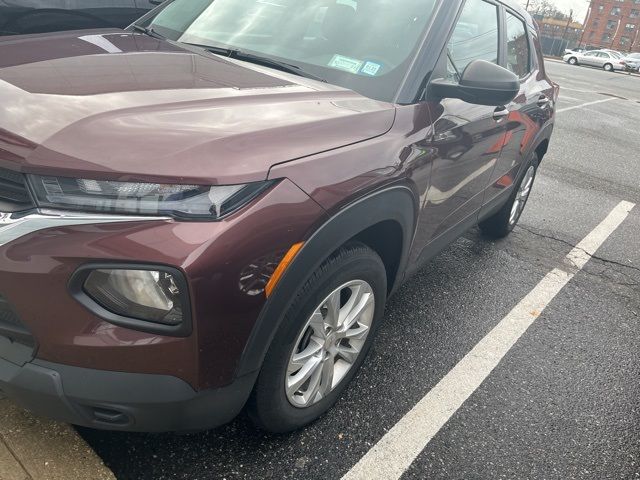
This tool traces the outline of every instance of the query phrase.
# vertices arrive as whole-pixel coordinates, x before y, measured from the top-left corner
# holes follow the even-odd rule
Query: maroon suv
[[[128,29],[21,36],[0,41],[0,391],[34,412],[63,421],[98,428],[145,431],[195,430],[214,427],[234,418],[245,406],[258,425],[270,431],[289,431],[311,422],[334,404],[364,361],[383,316],[386,299],[416,270],[465,231],[478,224],[487,237],[503,237],[515,228],[552,134],[557,87],[545,74],[537,33],[530,17],[511,0],[177,0],[167,2]]]

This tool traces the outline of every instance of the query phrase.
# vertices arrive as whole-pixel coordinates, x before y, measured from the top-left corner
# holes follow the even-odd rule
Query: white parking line
[[[636,204],[621,201],[602,222],[566,256],[567,265],[555,269],[545,276],[535,288],[486,336],[374,446],[361,459],[342,479],[349,480],[397,479],[401,476],[438,432],[482,383],[517,341],[561,290],[585,265],[611,234],[622,224]]]
[[[618,99],[615,97],[610,97],[612,98],[608,98],[596,101],[589,102],[574,106],[564,108],[560,109],[557,110],[556,113],[560,113],[575,109],[577,109],[593,105],[607,102],[612,101]]]
[[[583,100],[577,98],[568,96],[563,94],[560,95],[560,100],[567,100],[574,101],[578,102]]]

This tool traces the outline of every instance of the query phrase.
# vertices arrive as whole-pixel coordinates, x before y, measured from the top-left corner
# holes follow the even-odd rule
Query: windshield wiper
[[[319,81],[327,83],[325,79],[306,71],[299,66],[285,62],[280,61],[269,57],[249,53],[238,49],[188,43],[190,45],[200,47],[216,54],[272,68],[289,73]]]
[[[135,24],[134,23],[133,28],[134,30],[140,32],[157,39],[165,39],[165,37],[154,30],[153,28],[149,27],[145,27],[141,25]]]

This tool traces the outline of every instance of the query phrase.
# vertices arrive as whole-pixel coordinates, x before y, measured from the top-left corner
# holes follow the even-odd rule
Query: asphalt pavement
[[[639,204],[603,237],[603,246],[589,254],[583,269],[573,269],[565,287],[551,295],[528,329],[495,361],[496,367],[462,399],[460,408],[450,408],[442,425],[403,470],[402,479],[453,478],[640,479],[640,109],[640,77],[548,62],[550,77],[562,86],[555,134],[520,225],[506,240],[488,241],[473,229],[430,263],[390,300],[382,329],[367,363],[338,405],[324,417],[303,431],[283,436],[270,436],[256,430],[244,416],[218,430],[186,436],[114,433],[79,429],[82,435],[119,479],[341,479],[369,452],[384,450],[387,434],[431,392],[470,358],[467,354],[493,333],[553,269],[568,269],[566,256],[624,201]]]

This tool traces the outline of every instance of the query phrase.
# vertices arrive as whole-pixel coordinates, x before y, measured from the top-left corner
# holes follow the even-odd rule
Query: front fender
[[[283,317],[296,295],[313,273],[331,253],[368,228],[385,221],[393,221],[398,223],[403,232],[402,251],[394,285],[398,285],[404,276],[418,211],[415,198],[410,188],[403,186],[392,186],[365,197],[343,208],[326,222],[308,239],[283,276],[265,305],[254,327],[241,359],[236,374],[236,378],[259,370],[269,347],[279,327]]]

